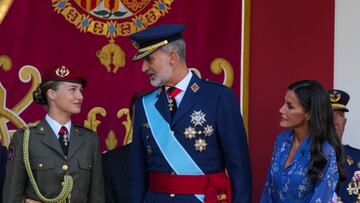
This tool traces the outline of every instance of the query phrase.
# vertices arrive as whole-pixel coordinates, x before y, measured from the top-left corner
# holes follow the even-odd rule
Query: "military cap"
[[[87,82],[86,81],[80,74],[76,69],[72,69],[64,65],[59,65],[49,68],[45,73],[43,78],[43,82],[52,81],[62,81],[76,83],[80,84],[84,87],[85,87]]]
[[[335,110],[341,110],[346,112],[350,112],[349,111],[346,107],[347,104],[350,98],[349,94],[344,91],[335,89],[331,89],[333,90],[329,90],[329,94],[332,107]]]
[[[169,43],[178,39],[182,38],[181,34],[184,30],[184,25],[180,24],[160,24],[162,25],[155,26],[133,34],[130,37],[132,40],[134,47],[138,49],[138,53],[131,59],[135,61],[141,59],[157,50],[159,48]]]

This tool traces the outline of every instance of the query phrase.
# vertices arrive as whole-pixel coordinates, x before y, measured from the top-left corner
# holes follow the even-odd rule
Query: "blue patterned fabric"
[[[330,202],[335,190],[335,188],[339,178],[336,159],[336,154],[332,146],[328,142],[324,142],[322,146],[324,155],[327,160],[327,163],[318,181],[312,185],[307,175],[310,164],[310,151],[312,140],[310,136],[303,140],[298,149],[290,165],[285,168],[285,163],[288,157],[295,135],[293,131],[287,130],[282,132],[277,136],[269,170],[264,190],[260,201],[261,203],[276,202],[289,202],[293,203],[300,202],[312,202],[321,203]]]

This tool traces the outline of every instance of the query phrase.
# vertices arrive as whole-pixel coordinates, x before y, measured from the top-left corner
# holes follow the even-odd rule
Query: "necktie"
[[[67,156],[69,145],[69,134],[67,128],[64,126],[62,126],[61,129],[60,128],[58,135],[59,133],[59,142],[61,147],[63,151],[65,156]]]
[[[181,91],[181,90],[175,87],[170,87],[169,89],[168,87],[167,93],[169,100],[169,106],[168,104],[169,110],[170,112],[172,117],[174,117],[177,107],[176,101],[175,98]]]

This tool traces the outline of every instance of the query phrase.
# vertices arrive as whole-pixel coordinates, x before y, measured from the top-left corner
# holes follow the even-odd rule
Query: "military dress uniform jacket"
[[[360,150],[352,147],[348,145],[344,145],[343,148],[345,157],[344,164],[344,165],[346,173],[346,180],[338,183],[336,190],[338,197],[341,201],[341,202],[348,203],[353,203],[357,202],[358,195],[360,199],[360,187],[359,189],[360,183]],[[354,174],[356,172],[358,177],[356,178],[359,180],[353,180]]]
[[[131,150],[131,143],[124,146],[107,152],[102,156],[105,190],[105,203],[129,203],[130,185],[130,166],[131,158],[130,154]]]
[[[53,198],[59,195],[62,188],[62,182],[66,171],[73,177],[73,189],[71,195],[71,203],[100,203],[104,202],[104,192],[101,155],[99,148],[98,136],[91,131],[85,128],[72,125],[70,135],[70,141],[68,155],[66,159],[59,142],[51,128],[44,119],[35,127],[30,128],[29,152],[31,168],[36,182],[42,194],[47,198]],[[27,175],[23,159],[23,136],[24,130],[20,130],[15,133],[9,146],[10,153],[6,169],[5,187],[3,197],[4,202],[13,203],[21,202],[23,198],[28,198],[39,201],[41,201],[36,195]]]
[[[165,91],[155,90],[160,92],[155,106],[162,116],[168,123],[175,136],[178,141],[205,174],[224,172],[226,167],[231,180],[233,203],[246,202],[251,202],[251,174],[246,135],[238,103],[232,90],[222,85],[217,84],[201,80],[194,73],[183,98],[172,119],[168,107],[168,102]],[[174,195],[149,191],[148,186],[148,172],[175,173],[161,152],[154,139],[147,119],[145,115],[142,99],[139,99],[135,105],[132,150],[131,183],[131,202],[136,203],[171,203],[175,202],[190,203],[199,203],[200,201],[193,195]],[[191,128],[195,129],[197,133],[192,133]],[[199,142],[199,139],[205,140],[205,142]]]

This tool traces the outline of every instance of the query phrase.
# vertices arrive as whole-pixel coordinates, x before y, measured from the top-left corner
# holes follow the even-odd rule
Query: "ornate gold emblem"
[[[186,127],[184,132],[185,138],[190,139],[195,138],[197,133],[195,129],[193,127],[189,126],[187,129]]]
[[[341,96],[340,92],[339,92],[335,90],[330,93],[330,98],[331,102],[338,102],[340,100]]]
[[[124,37],[136,32],[142,30],[158,21],[161,17],[166,15],[170,9],[170,7],[174,0],[139,0],[135,1],[129,0],[99,0],[95,1],[91,0],[52,0],[52,5],[55,11],[63,16],[69,22],[82,32],[109,38],[109,44],[106,45],[100,50],[96,54],[99,59],[101,64],[105,66],[107,71],[111,73],[117,73],[118,69],[125,66],[125,53],[115,42],[116,37]],[[78,7],[82,8],[83,10],[78,9]],[[73,5],[75,2],[76,6]]]
[[[119,68],[125,66],[125,52],[121,49],[122,48],[113,42],[116,42],[112,39],[111,39],[109,44],[103,46],[101,50],[97,51],[96,55],[99,59],[102,65],[104,65],[109,73],[113,73],[116,74]]]
[[[70,74],[70,70],[66,67],[64,66],[60,66],[62,67],[57,68],[55,72],[57,76],[58,76],[62,78],[64,78]]]
[[[201,152],[205,150],[206,150],[207,143],[206,142],[206,141],[200,138],[197,140],[195,140],[195,144],[194,145],[196,149],[196,150]]]

